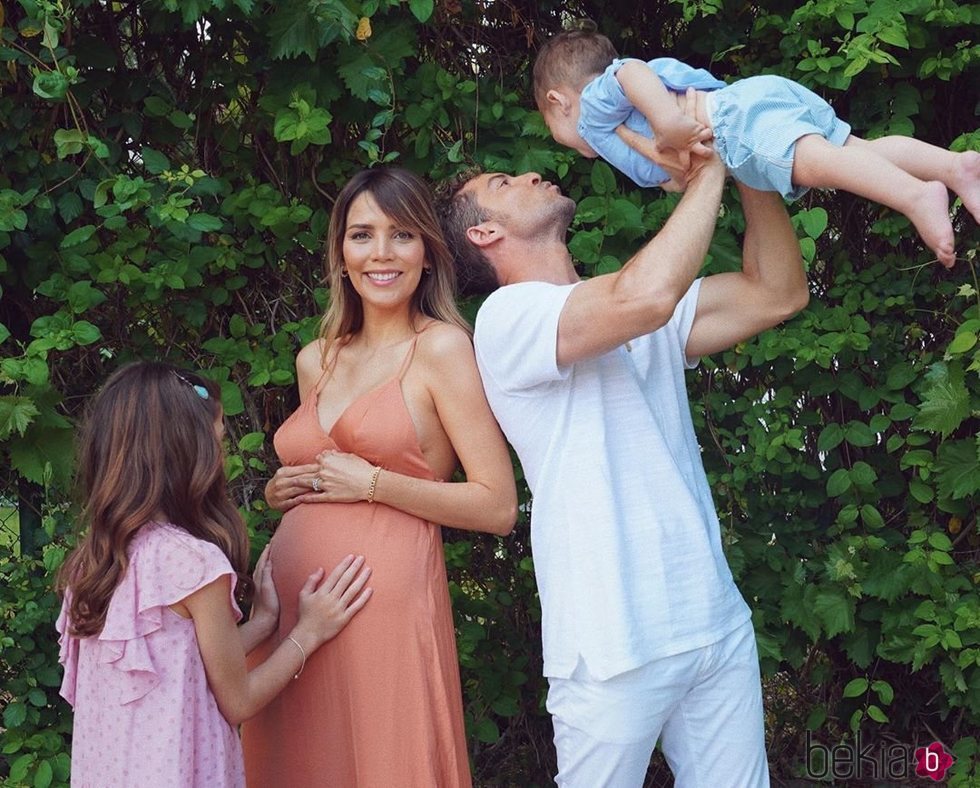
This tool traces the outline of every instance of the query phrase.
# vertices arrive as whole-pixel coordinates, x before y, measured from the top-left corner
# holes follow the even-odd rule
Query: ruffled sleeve
[[[230,604],[237,621],[243,617],[234,599],[234,572],[226,556],[216,545],[201,540],[174,526],[152,523],[143,527],[134,539],[130,549],[130,563],[110,602],[104,627],[97,637],[97,659],[99,663],[111,665],[121,672],[119,704],[126,704],[143,697],[160,682],[157,668],[146,637],[162,628],[167,607],[178,602],[224,575],[232,575],[233,581],[230,586]]]
[[[70,627],[68,613],[70,602],[70,596],[67,592],[62,603],[62,607],[56,622],[56,630],[59,634],[59,662],[63,667],[64,673],[60,692],[61,696],[73,706],[75,705],[75,694],[78,660],[78,651],[79,647],[78,638],[71,635],[68,631]]]

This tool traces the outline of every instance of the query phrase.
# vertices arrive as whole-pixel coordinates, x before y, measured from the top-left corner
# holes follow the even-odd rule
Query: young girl
[[[799,84],[775,75],[756,76],[727,85],[702,69],[695,69],[669,57],[650,61],[620,60],[609,39],[594,32],[574,31],[559,34],[544,45],[534,64],[535,100],[554,139],[588,157],[600,156],[642,186],[660,185],[669,191],[683,187],[652,160],[665,149],[679,150],[683,167],[691,154],[707,155],[705,143],[712,139],[719,156],[737,180],[755,189],[778,192],[788,199],[797,199],[810,187],[841,189],[883,204],[906,215],[942,265],[951,268],[955,259],[953,229],[949,218],[947,187],[957,193],[974,219],[980,221],[980,152],[956,153],[909,137],[889,136],[869,141],[850,135],[850,126],[838,118],[828,103]],[[622,123],[628,132],[616,136]]]
[[[115,372],[92,402],[81,441],[80,468],[87,531],[62,568],[58,585],[65,598],[57,624],[65,673],[61,693],[74,707],[72,784],[78,786],[245,786],[243,756],[235,726],[258,710],[304,669],[307,657],[344,627],[372,595],[362,557],[347,556],[325,580],[322,568],[310,574],[299,594],[299,619],[266,660],[249,672],[244,655],[275,630],[279,609],[270,563],[264,553],[256,569],[255,603],[251,619],[235,629],[241,615],[234,598],[236,578],[248,569],[248,533],[226,491],[221,442],[223,431],[219,391],[212,381],[162,363],[136,362]]]

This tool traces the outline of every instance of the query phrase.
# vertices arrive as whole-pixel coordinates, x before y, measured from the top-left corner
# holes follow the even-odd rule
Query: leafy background
[[[270,435],[295,404],[295,351],[311,338],[326,300],[320,258],[329,209],[342,183],[359,168],[393,161],[438,180],[473,162],[492,169],[542,172],[580,202],[569,242],[586,275],[614,270],[667,218],[676,198],[637,190],[603,163],[584,160],[552,143],[529,98],[529,67],[537,46],[571,17],[591,17],[627,56],[676,54],[727,79],[772,72],[795,78],[827,97],[862,137],[907,133],[954,150],[980,149],[976,94],[980,6],[939,0],[812,0],[803,4],[694,0],[559,2],[444,0],[129,0],[0,0],[0,556],[0,777],[9,785],[63,785],[69,777],[70,711],[59,698],[50,574],[62,560],[72,525],[72,432],[86,398],[113,368],[134,357],[166,358],[203,369],[221,384],[231,440],[227,471],[258,552],[276,524],[260,493],[275,464]],[[845,194],[819,193],[791,205],[814,297],[799,317],[706,362],[689,376],[690,397],[730,561],[753,612],[764,670],[770,758],[777,783],[799,777],[807,766],[806,735],[828,745],[852,741],[856,730],[871,741],[917,747],[939,739],[956,754],[950,785],[980,785],[976,737],[980,724],[980,537],[977,530],[980,294],[976,276],[977,224],[957,208],[958,262],[952,273],[937,268],[903,217]],[[515,534],[506,539],[446,532],[472,763],[479,785],[547,785],[555,768],[540,668],[539,617],[528,544],[528,494],[521,482],[523,514]],[[705,271],[736,268],[742,219],[734,189],[726,201]],[[666,766],[656,758],[648,784],[669,784]]]

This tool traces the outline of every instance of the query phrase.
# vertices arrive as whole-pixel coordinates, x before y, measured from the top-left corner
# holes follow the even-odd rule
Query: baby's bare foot
[[[906,215],[912,221],[924,243],[934,252],[939,262],[946,268],[951,268],[955,262],[954,234],[949,215],[949,195],[945,185],[937,180],[924,183],[922,188],[911,202],[912,207]]]
[[[957,166],[949,185],[952,190],[959,196],[967,210],[973,217],[976,222],[980,223],[980,152],[967,151],[957,155]]]

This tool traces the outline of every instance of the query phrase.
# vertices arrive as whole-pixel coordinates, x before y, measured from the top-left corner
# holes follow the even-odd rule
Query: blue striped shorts
[[[762,75],[740,80],[724,88],[708,93],[708,111],[714,134],[714,146],[734,178],[748,186],[762,191],[778,191],[785,199],[796,200],[808,189],[792,185],[792,169],[796,140],[805,135],[818,134],[836,146],[842,146],[850,134],[851,126],[838,118],[829,104],[813,92],[793,81],[774,75]]]

